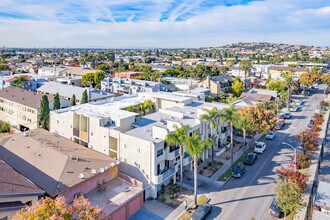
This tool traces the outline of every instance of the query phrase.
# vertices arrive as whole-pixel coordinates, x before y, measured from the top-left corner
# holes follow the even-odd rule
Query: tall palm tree
[[[210,129],[211,139],[215,142],[216,137],[215,132],[216,127],[217,129],[217,121],[220,116],[219,111],[215,108],[210,109],[212,110],[206,109],[204,109],[206,113],[200,115],[199,119],[205,121],[207,121],[210,125]],[[214,146],[212,146],[212,164],[214,160]]]
[[[230,131],[231,133],[230,137],[231,139],[230,143],[231,147],[231,167],[233,170],[233,124],[235,120],[235,116],[236,112],[235,107],[234,105],[229,106],[231,107],[221,110],[220,115],[221,119],[225,122],[229,123],[230,125]]]
[[[238,111],[234,116],[233,125],[236,129],[242,130],[243,134],[244,142],[244,150],[246,146],[246,132],[251,129],[253,125],[252,124],[250,121],[250,115],[247,115],[242,112]]]
[[[245,86],[248,71],[250,71],[252,67],[251,61],[247,60],[244,60],[240,61],[240,66],[241,68],[244,72],[244,84]]]
[[[285,77],[285,84],[288,89],[287,106],[288,111],[289,109],[289,104],[291,97],[291,91],[292,87],[296,84],[295,83],[292,76],[288,75],[286,76]]]
[[[180,127],[180,128],[176,125],[174,125],[174,132],[166,135],[165,140],[169,145],[175,145],[180,147],[179,151],[180,159],[180,190],[182,194],[182,188],[183,170],[183,149],[185,144],[186,138],[187,140],[189,127],[188,125]]]
[[[205,148],[206,149],[211,147],[215,144],[214,143],[211,139],[206,139],[202,140],[198,132],[196,130],[193,135],[188,137],[185,141],[186,150],[190,156],[191,155],[194,159],[194,202],[196,207],[197,205],[197,181],[198,175],[197,171],[198,165],[197,163],[198,159],[201,155]]]

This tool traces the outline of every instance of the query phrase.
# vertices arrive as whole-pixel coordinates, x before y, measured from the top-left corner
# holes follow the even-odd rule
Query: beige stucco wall
[[[4,99],[0,98],[0,120],[9,122],[12,126],[19,128],[19,124],[27,127],[31,129],[33,129],[37,128],[37,117],[38,113],[37,109],[30,108],[14,102]]]

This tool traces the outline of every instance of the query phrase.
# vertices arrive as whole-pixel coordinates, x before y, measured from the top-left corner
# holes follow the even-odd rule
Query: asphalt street
[[[294,154],[292,149],[288,146],[282,144],[283,141],[288,143],[296,147],[298,146],[295,135],[305,129],[311,117],[319,106],[320,101],[324,99],[323,90],[325,86],[321,85],[309,96],[301,98],[304,102],[298,112],[293,112],[291,119],[286,119],[286,125],[280,130],[276,132],[276,138],[273,140],[266,140],[267,149],[263,154],[259,154],[256,162],[251,166],[247,166],[247,170],[241,179],[236,179],[232,178],[223,187],[219,192],[215,193],[210,202],[213,207],[211,214],[206,218],[209,220],[213,219],[238,220],[254,220],[274,219],[269,214],[268,208],[274,196],[274,189],[277,178],[276,171],[282,166],[287,166],[290,162]]]

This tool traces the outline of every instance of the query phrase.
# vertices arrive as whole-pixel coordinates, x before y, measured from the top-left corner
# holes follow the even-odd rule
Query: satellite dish
[[[114,165],[113,161],[110,165],[112,168]]]
[[[104,172],[104,168],[100,168],[99,173],[103,173]]]
[[[84,174],[82,173],[80,173],[79,176],[80,179],[84,179]]]
[[[94,174],[92,175],[96,174],[96,170],[94,169],[92,169],[91,172],[91,174]]]

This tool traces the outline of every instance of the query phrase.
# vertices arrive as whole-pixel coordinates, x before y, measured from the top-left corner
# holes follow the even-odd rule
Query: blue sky
[[[327,46],[330,46],[330,0],[193,0],[14,0],[0,0],[0,46],[15,47],[94,47],[111,48],[172,47],[191,47],[216,46],[236,42],[262,41]]]

